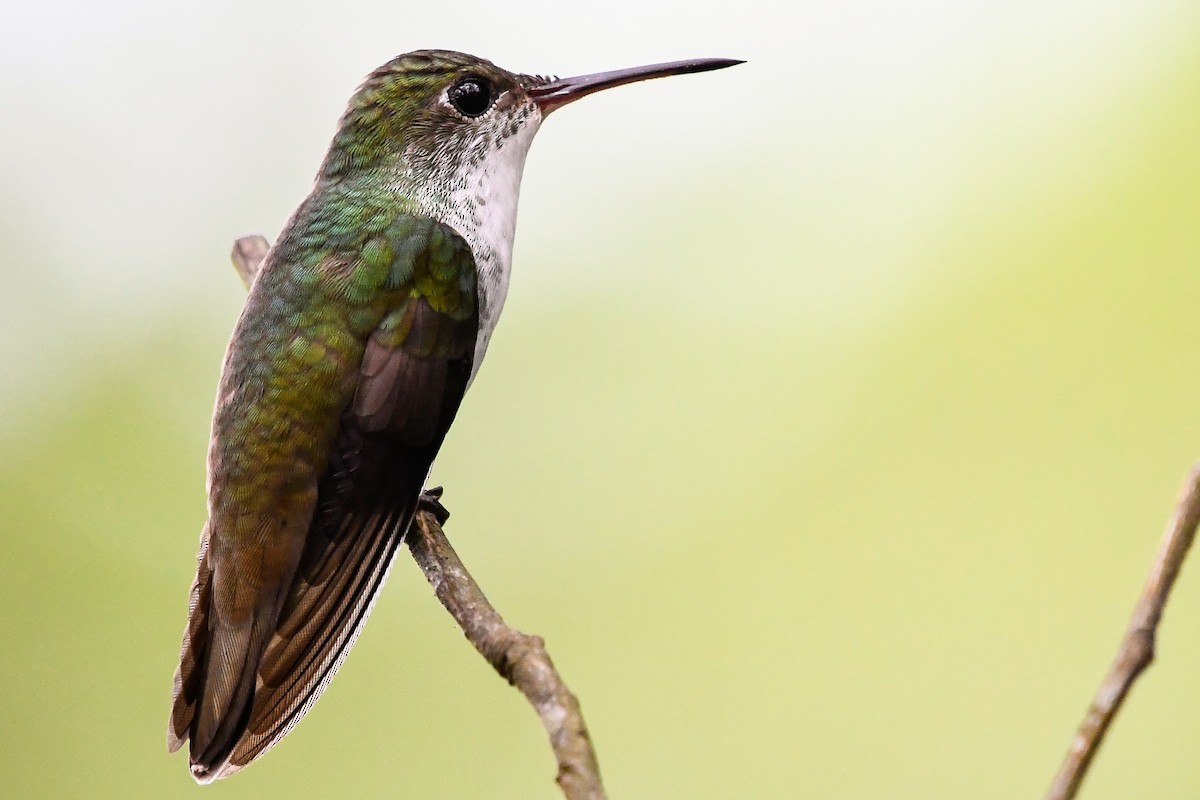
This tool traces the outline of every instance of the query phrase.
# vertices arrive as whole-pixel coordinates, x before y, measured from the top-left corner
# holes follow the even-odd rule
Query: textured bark
[[[569,690],[554,667],[540,637],[525,634],[507,626],[462,564],[443,532],[442,525],[448,515],[440,504],[441,491],[440,487],[426,491],[421,509],[406,539],[411,552],[441,602],[454,618],[470,642],[501,676],[522,692],[538,714],[548,735],[558,763],[557,781],[569,800],[602,800],[605,795],[594,750],[577,699]]]
[[[1074,739],[1062,766],[1046,796],[1046,800],[1069,800],[1075,797],[1083,779],[1110,726],[1135,681],[1154,659],[1156,634],[1166,602],[1192,543],[1200,520],[1200,464],[1196,464],[1188,475],[1174,513],[1168,525],[1150,573],[1110,670],[1100,687]]]

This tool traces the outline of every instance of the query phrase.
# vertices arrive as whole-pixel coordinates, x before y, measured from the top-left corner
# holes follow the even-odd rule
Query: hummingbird
[[[415,512],[432,463],[482,362],[507,294],[520,183],[528,149],[543,119],[555,109],[594,92],[642,80],[725,68],[742,62],[730,59],[694,59],[560,79],[512,73],[471,55],[440,49],[402,54],[372,72],[349,101],[309,195],[291,217],[257,273],[225,354],[215,406],[207,464],[207,507],[169,720],[167,745],[172,753],[188,742],[191,774],[201,784],[230,775],[265,753],[287,734],[325,690],[361,631]]]

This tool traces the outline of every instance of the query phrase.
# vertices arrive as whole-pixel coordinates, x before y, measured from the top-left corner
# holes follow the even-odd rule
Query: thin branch
[[[1047,795],[1045,800],[1070,800],[1074,797],[1108,729],[1138,676],[1151,664],[1155,655],[1155,637],[1167,599],[1193,541],[1200,518],[1200,462],[1189,473],[1149,575],[1115,659],[1074,739],[1070,750]]]
[[[411,553],[445,608],[449,611],[469,641],[503,678],[520,690],[534,708],[548,734],[558,765],[557,780],[567,800],[606,800],[594,749],[577,698],[570,692],[553,665],[540,637],[527,635],[507,626],[477,585],[445,537],[442,526],[449,514],[440,503],[441,487],[425,491],[416,517],[405,538]],[[245,285],[249,287],[268,251],[269,243],[262,236],[246,236],[236,240],[230,257]]]
[[[406,537],[411,552],[441,602],[454,618],[470,642],[501,676],[521,691],[537,712],[548,735],[558,762],[558,782],[568,800],[603,800],[605,796],[594,751],[577,699],[568,689],[554,667],[540,637],[527,635],[507,626],[462,564],[443,532],[441,525],[448,515],[438,501],[442,490],[438,487],[424,494],[422,509]]]
[[[235,268],[245,287],[249,289],[258,270],[269,251],[270,245],[267,239],[260,235],[248,235],[235,240],[231,254],[231,259]]]

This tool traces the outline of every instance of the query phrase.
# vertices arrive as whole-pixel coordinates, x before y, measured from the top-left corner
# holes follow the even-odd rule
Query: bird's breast
[[[480,159],[460,164],[452,175],[425,184],[415,192],[414,200],[422,212],[446,224],[466,240],[472,250],[477,276],[479,326],[472,368],[471,381],[478,371],[503,307],[508,290],[521,180],[528,151],[541,120],[539,114],[512,129],[512,133],[489,143]]]

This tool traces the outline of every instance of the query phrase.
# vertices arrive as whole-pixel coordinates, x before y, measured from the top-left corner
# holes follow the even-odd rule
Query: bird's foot
[[[423,490],[418,505],[418,511],[428,512],[438,521],[439,525],[444,525],[451,514],[440,501],[443,494],[443,487],[438,486]]]

